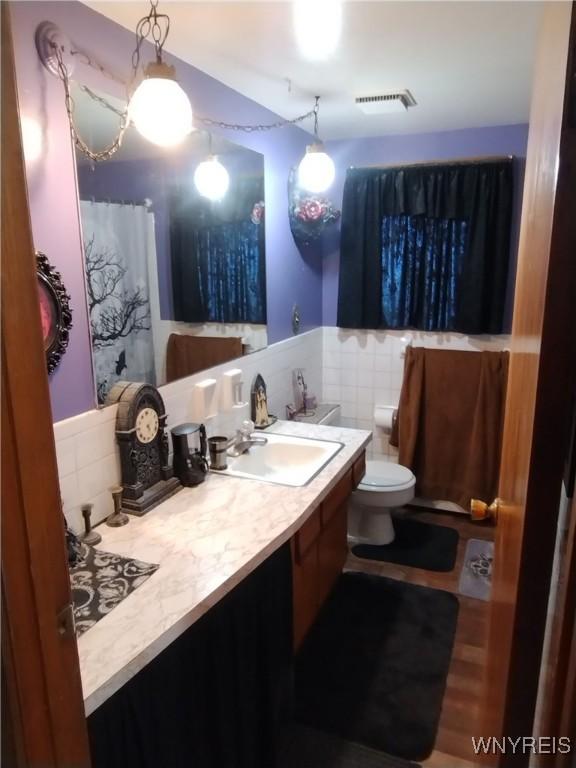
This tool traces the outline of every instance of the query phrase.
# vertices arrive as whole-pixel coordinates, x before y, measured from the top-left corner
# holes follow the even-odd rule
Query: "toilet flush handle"
[[[498,497],[490,505],[478,499],[471,499],[470,504],[470,514],[472,521],[490,520],[495,523],[497,522],[501,501]]]

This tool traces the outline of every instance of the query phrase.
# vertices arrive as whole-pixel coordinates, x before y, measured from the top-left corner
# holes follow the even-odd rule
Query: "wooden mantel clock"
[[[173,476],[173,470],[169,463],[169,451],[168,440],[165,429],[167,417],[162,397],[156,388],[148,384],[120,381],[111,388],[107,398],[107,404],[117,403],[116,436],[119,446],[121,463],[122,507],[127,511],[136,515],[142,515],[182,488],[179,480]]]

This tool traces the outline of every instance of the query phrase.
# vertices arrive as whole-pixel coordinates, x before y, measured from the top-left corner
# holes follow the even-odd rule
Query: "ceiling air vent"
[[[409,90],[403,90],[401,91],[388,93],[375,96],[357,97],[355,100],[356,105],[366,114],[373,115],[379,115],[395,113],[406,111],[411,107],[415,107],[417,103]]]

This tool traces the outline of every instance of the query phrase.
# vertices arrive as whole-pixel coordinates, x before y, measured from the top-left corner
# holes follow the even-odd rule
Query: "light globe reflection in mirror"
[[[194,182],[198,191],[202,196],[214,201],[221,200],[225,195],[228,189],[230,180],[228,172],[225,167],[221,164],[217,157],[213,156],[202,162],[197,167],[194,176]]]

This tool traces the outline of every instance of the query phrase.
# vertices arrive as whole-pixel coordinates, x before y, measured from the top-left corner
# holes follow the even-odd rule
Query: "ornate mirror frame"
[[[70,298],[62,281],[60,273],[51,265],[46,255],[37,251],[36,256],[39,300],[44,344],[48,372],[49,376],[55,371],[69,343],[69,336],[72,325],[72,311],[70,305]]]

